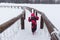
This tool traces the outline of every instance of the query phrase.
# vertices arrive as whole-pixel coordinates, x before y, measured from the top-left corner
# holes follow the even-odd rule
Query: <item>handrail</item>
[[[24,12],[23,10],[22,14],[21,14],[16,17],[15,17],[10,20],[9,20],[6,22],[0,25],[0,33],[1,33],[13,24],[19,19],[21,18],[24,13]]]
[[[45,14],[33,8],[27,7],[25,8],[27,9],[31,12],[30,10],[34,9],[36,11],[40,14],[42,14],[40,15],[44,18],[43,19],[47,26],[49,26],[50,29],[53,25],[54,26],[48,19],[45,15]],[[52,34],[50,33],[54,31],[53,28],[49,30],[48,28],[50,34]]]
[[[30,8],[30,7],[23,6],[31,12],[32,9],[33,9],[38,12],[39,14],[41,14],[42,17],[44,18],[45,21],[45,18],[46,18],[46,20],[48,20],[50,24],[52,25],[53,28],[55,28],[56,30],[59,30],[50,21],[45,15],[44,13],[37,10],[38,9]],[[44,18],[44,17],[46,17]]]
[[[50,21],[47,17],[47,15],[46,17],[44,13],[37,10],[36,9],[24,6],[24,7],[30,11],[30,13],[32,9],[36,11],[40,14],[41,14],[42,17],[44,22],[45,22],[46,25],[50,34],[51,38],[51,40],[58,40],[57,35],[56,37],[55,33],[51,34],[53,31],[54,33],[54,28],[58,30]]]
[[[31,13],[32,11],[32,9],[36,11],[37,13],[41,14],[42,17],[44,22],[45,22],[46,25],[51,37],[51,40],[58,40],[58,39],[55,33],[52,34],[53,31],[54,33],[54,28],[58,30],[50,21],[44,13],[39,11],[36,9],[24,6],[22,7],[26,9],[28,9]],[[21,18],[22,14],[12,19],[5,23],[1,25],[0,26],[0,34],[2,32],[10,26],[16,21],[20,18]],[[11,21],[12,20],[14,21]]]

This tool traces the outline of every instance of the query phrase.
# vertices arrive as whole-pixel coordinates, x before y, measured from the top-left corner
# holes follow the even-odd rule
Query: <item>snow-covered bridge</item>
[[[0,40],[59,40],[59,36],[57,34],[58,30],[59,31],[49,20],[45,15],[45,14],[33,8],[28,7],[24,6],[10,5],[0,5]],[[30,16],[31,12],[35,12],[38,17],[39,15],[39,20],[37,22],[37,29],[35,35],[32,35],[31,28],[31,23],[28,22],[28,17]],[[22,19],[23,16],[24,19]],[[22,22],[23,24],[24,25],[21,24]],[[40,28],[43,27],[43,29]]]

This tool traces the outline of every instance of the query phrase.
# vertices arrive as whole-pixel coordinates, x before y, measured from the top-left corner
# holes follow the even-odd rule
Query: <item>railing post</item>
[[[58,40],[57,36],[54,34],[51,35],[51,33],[55,30],[53,28],[54,26],[45,15],[45,14],[33,8],[26,7],[31,13],[31,9],[33,9],[37,11],[38,13],[42,15],[41,17],[40,15],[41,19],[40,24],[41,22],[40,26],[41,30],[43,28],[44,24],[45,23],[50,34],[51,38],[51,40]]]
[[[24,29],[24,17],[21,17],[21,29]]]
[[[37,11],[35,10],[32,11],[35,13],[36,17],[37,15]]]
[[[25,11],[24,9],[24,20],[26,16]]]
[[[42,30],[44,25],[43,17],[41,16],[40,27]]]
[[[25,16],[25,12],[24,10],[24,14],[21,18],[21,29],[24,29],[25,27],[25,21],[24,23]]]
[[[37,17],[37,11],[35,11],[36,15]]]
[[[51,40],[59,40],[55,34],[54,32],[51,36]]]
[[[38,11],[34,10],[35,15],[37,16],[37,12]]]

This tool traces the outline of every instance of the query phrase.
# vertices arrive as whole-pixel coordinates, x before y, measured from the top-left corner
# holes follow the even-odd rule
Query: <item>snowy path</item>
[[[29,17],[29,12],[27,10],[26,15],[27,13],[26,17],[25,24],[25,29],[23,30],[19,29],[21,30],[19,31],[14,39],[15,40],[50,40],[50,37],[46,27],[46,26],[45,24],[43,29],[40,29],[39,22],[40,18],[37,23],[38,25],[37,24],[37,29],[35,35],[32,34],[31,29],[31,23],[29,23],[27,19],[29,19],[27,17]],[[38,16],[39,16],[39,15],[38,14]]]
[[[6,30],[5,32],[2,33],[3,36],[2,36],[2,40],[50,40],[50,37],[45,24],[43,29],[40,29],[40,19],[37,22],[38,25],[37,25],[37,29],[35,35],[32,35],[32,32],[31,32],[31,23],[28,22],[28,18],[30,16],[30,12],[28,10],[26,10],[25,29],[24,30],[21,30],[19,22],[20,23],[20,21],[15,23],[17,23],[11,26],[10,28]],[[17,15],[19,14],[19,12],[21,12],[21,11],[18,11],[18,9],[15,9],[13,8],[13,10],[12,10],[14,14],[12,15],[12,12],[9,11],[8,13],[7,13],[7,10],[5,9],[6,11],[5,12],[0,12],[3,13],[3,14],[2,13],[0,17],[2,21],[0,21],[0,24],[2,24],[3,22],[6,22],[7,20],[11,19],[11,18],[16,17],[16,13],[18,13]],[[7,13],[6,17],[5,15],[3,15],[4,13]],[[41,16],[38,14],[39,17]],[[8,16],[8,19],[7,19],[7,16]],[[11,9],[9,9],[10,11]],[[11,15],[10,17],[9,15]],[[2,18],[2,16],[4,17]],[[4,20],[2,20],[3,18]],[[12,16],[15,15],[15,16]],[[2,22],[2,21],[4,21]],[[12,26],[14,26],[12,27]],[[10,37],[10,36],[12,36]],[[1,9],[1,8],[0,9]],[[3,8],[4,9],[4,8]],[[19,9],[20,10],[20,9]],[[13,10],[14,10],[14,11]],[[5,17],[4,16],[5,16]],[[4,18],[5,18],[5,19]],[[19,27],[18,26],[19,26]],[[16,32],[17,32],[17,33]],[[16,34],[15,33],[16,33]],[[4,34],[4,35],[3,34]],[[14,34],[14,35],[13,35]]]
[[[24,30],[20,30],[14,39],[14,40],[18,40],[16,39],[21,40],[50,40],[49,37],[45,31],[44,33],[44,29],[42,29],[36,30],[38,31],[34,34],[36,35],[32,35],[31,31],[26,29]]]

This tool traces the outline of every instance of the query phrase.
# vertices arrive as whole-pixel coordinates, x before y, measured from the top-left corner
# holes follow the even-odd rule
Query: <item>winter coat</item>
[[[34,13],[31,13],[31,17],[28,18],[28,21],[31,22],[32,22],[32,28],[36,27],[37,23],[36,20],[40,19],[39,18],[37,15],[36,17]]]

